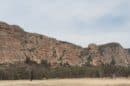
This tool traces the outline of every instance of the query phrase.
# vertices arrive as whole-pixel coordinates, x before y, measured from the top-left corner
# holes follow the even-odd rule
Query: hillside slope
[[[79,66],[83,65],[88,64],[92,65],[97,66],[104,64],[111,64],[113,61],[115,65],[119,65],[126,66],[130,64],[130,50],[124,49],[120,44],[116,43],[110,43],[102,45],[100,45],[90,44],[87,48],[83,48],[79,46],[66,42],[57,40],[46,36],[34,33],[30,33],[26,32],[20,27],[16,25],[10,25],[6,23],[2,22],[0,22],[0,64],[5,64],[12,63],[10,64],[19,63],[23,63],[25,62],[27,58],[38,63],[41,63],[41,61],[45,60],[49,62],[52,66],[57,66],[66,64],[73,65],[79,65]]]

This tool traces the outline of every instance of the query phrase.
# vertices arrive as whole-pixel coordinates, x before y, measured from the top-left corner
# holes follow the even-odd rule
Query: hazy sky
[[[24,28],[25,31],[36,32],[34,33],[39,33],[53,37],[57,38],[57,39],[66,41],[70,42],[86,47],[90,43],[102,44],[108,42],[119,42],[125,47],[130,47],[130,0],[0,0],[0,21],[4,21],[10,24],[15,24],[19,25]]]

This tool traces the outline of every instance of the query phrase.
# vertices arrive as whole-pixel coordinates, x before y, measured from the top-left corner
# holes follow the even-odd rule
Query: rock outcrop
[[[91,64],[97,66],[104,64],[112,64],[113,60],[114,61],[114,65],[127,66],[130,64],[130,56],[127,49],[126,51],[120,44],[116,43],[107,43],[109,44],[100,45],[98,46],[93,44],[88,46],[88,48],[86,48],[81,52],[83,53],[82,56],[84,58],[86,58],[86,62],[88,58],[91,57],[92,59]]]
[[[28,33],[26,32],[18,26],[14,25],[9,25],[5,23],[1,22],[0,23],[0,62],[1,64],[6,63],[10,63],[23,62],[27,59],[25,58],[30,58],[30,59],[39,63],[43,60],[45,60],[49,61],[52,65],[56,65],[61,64],[68,63],[72,65],[79,64],[80,58],[79,58],[81,47],[74,45],[70,43],[65,42],[56,40],[57,39],[46,37],[48,36],[41,35],[34,33]]]
[[[83,48],[79,46],[66,42],[57,40],[46,36],[34,33],[30,33],[26,32],[20,27],[16,25],[10,25],[3,22],[0,22],[0,64],[5,64],[12,63],[10,64],[19,63],[24,63],[26,60],[28,58],[38,63],[41,63],[42,60],[46,60],[53,66],[58,66],[66,63],[73,66],[74,65],[83,65],[89,62],[91,66],[92,65],[97,66],[104,64],[111,64],[112,60],[116,61],[115,62],[115,65],[119,65],[126,66],[130,64],[130,49],[124,49],[120,44],[116,43],[111,43],[103,45],[90,44],[87,48]]]

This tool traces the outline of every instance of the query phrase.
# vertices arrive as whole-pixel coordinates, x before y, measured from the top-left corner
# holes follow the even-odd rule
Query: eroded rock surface
[[[10,25],[3,22],[0,22],[0,64],[15,63],[19,63],[17,62],[24,63],[27,58],[29,58],[34,61],[38,63],[39,63],[43,60],[47,60],[53,66],[57,66],[59,65],[68,63],[70,65],[82,65],[88,62],[90,62],[91,65],[98,66],[104,64],[110,64],[113,59],[114,59],[115,63],[115,65],[121,65],[125,66],[130,64],[130,49],[124,49],[120,44],[116,43],[110,43],[102,45],[90,44],[87,48],[83,48],[79,46],[66,42],[57,40],[46,36],[34,33],[30,33],[26,32],[20,27],[16,25]]]

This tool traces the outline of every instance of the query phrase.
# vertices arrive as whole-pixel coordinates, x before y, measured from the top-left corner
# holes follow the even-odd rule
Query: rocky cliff
[[[87,48],[83,48],[79,46],[66,42],[57,40],[46,36],[34,33],[30,33],[26,32],[20,27],[16,25],[10,25],[3,22],[0,22],[0,64],[5,64],[12,63],[10,64],[19,63],[23,63],[25,62],[27,58],[38,63],[41,63],[42,60],[44,60],[48,61],[51,65],[56,66],[64,64],[74,65],[78,65],[80,66],[86,64],[86,63],[91,65],[98,66],[104,64],[111,64],[113,61],[114,63],[112,64],[126,66],[130,64],[130,50],[128,49],[124,49],[120,44],[116,43],[110,43],[102,45],[90,44]]]
[[[82,54],[83,62],[84,60],[88,62],[88,59],[91,58],[92,58],[91,60],[91,64],[96,66],[104,64],[111,64],[125,66],[129,65],[130,61],[130,57],[127,50],[124,49],[120,44],[116,43],[107,43],[109,44],[100,45],[98,46],[94,44],[89,45],[87,49],[86,47],[82,52]]]

